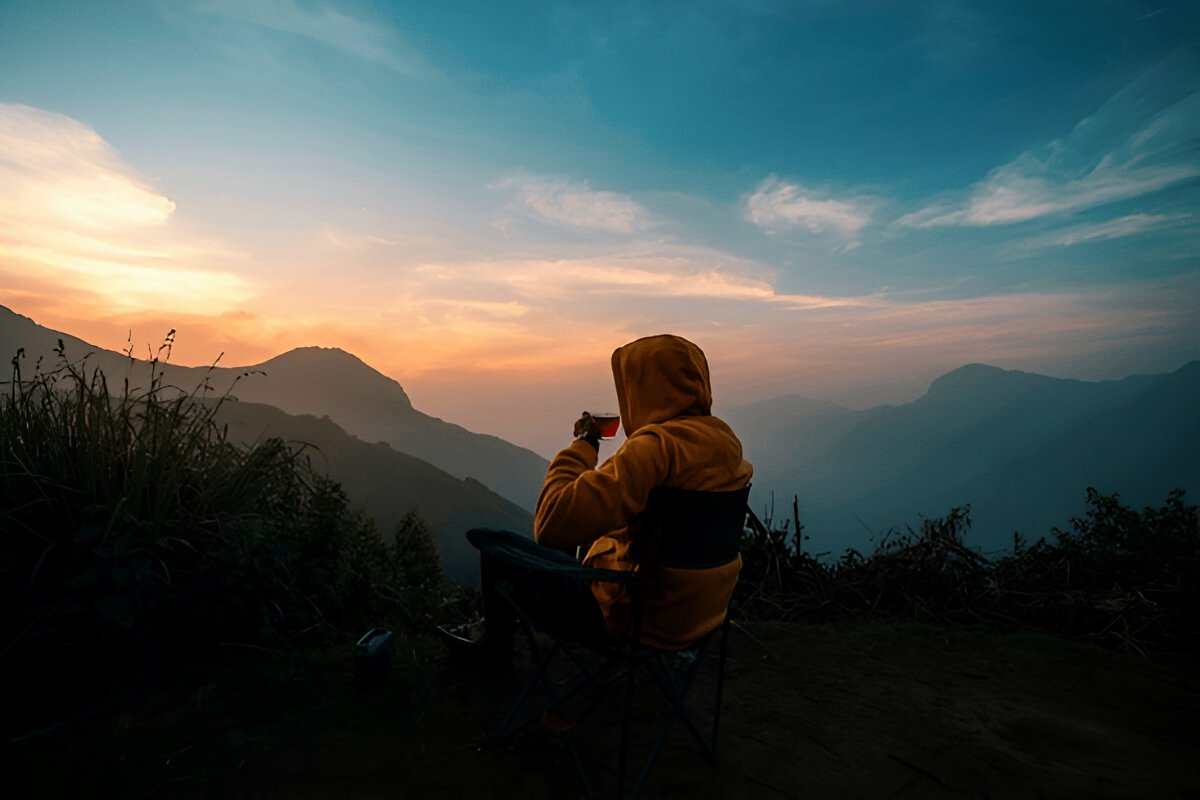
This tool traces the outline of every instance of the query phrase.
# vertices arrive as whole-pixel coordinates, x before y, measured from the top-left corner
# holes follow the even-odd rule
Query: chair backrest
[[[721,492],[701,491],[662,487],[653,490],[646,510],[641,518],[635,538],[637,545],[636,558],[644,570],[646,566],[692,569],[705,569],[723,565],[738,557],[745,523],[750,486],[738,490]]]

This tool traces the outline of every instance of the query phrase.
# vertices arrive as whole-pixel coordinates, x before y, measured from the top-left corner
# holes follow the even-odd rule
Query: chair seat
[[[682,721],[710,760],[716,756],[729,622],[728,608],[722,624],[685,648],[666,651],[640,641],[643,594],[652,583],[653,571],[639,572],[591,568],[580,564],[570,555],[510,536],[499,537],[486,530],[471,530],[466,536],[477,549],[514,567],[583,582],[609,582],[629,586],[633,597],[633,623],[628,635],[618,641],[555,632],[542,611],[522,603],[518,592],[500,580],[495,590],[513,610],[524,633],[535,670],[500,725],[497,737],[507,738],[549,713],[561,723],[564,701],[591,687],[615,669],[625,669],[621,740],[617,768],[618,794],[625,796],[634,687],[639,673],[648,674],[669,703],[657,736],[632,787],[632,796],[639,795],[675,722]],[[656,489],[642,521],[643,546],[638,551],[639,564],[661,564],[682,569],[707,569],[737,557],[747,509],[748,487],[734,492],[699,492],[675,489]],[[701,729],[685,702],[710,643],[720,641],[711,729]],[[578,777],[589,795],[593,792],[575,742],[574,723],[555,725],[570,750]],[[564,684],[551,679],[551,662],[563,654],[577,670],[576,676]],[[522,714],[535,690],[540,688],[549,702]],[[536,632],[551,637],[549,649],[538,643]],[[600,658],[599,666],[584,657],[588,652]]]

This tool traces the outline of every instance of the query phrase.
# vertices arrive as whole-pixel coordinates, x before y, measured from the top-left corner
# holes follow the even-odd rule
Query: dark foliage
[[[1089,488],[1087,513],[1070,521],[1070,530],[1054,529],[1055,542],[1042,539],[1030,547],[1016,534],[1012,552],[997,560],[988,559],[963,543],[970,526],[969,508],[953,508],[944,518],[923,520],[920,530],[891,531],[868,557],[849,549],[837,561],[825,561],[801,550],[802,536],[790,535],[786,526],[746,529],[739,603],[742,612],[754,618],[817,621],[854,618],[901,619],[1005,629],[1032,629],[1107,642],[1142,652],[1152,649],[1194,651],[1200,644],[1200,519],[1195,506],[1185,504],[1183,490],[1171,491],[1164,506],[1136,511],[1121,504],[1118,494],[1104,495]]]
[[[435,592],[441,568],[427,529],[415,515],[404,521],[397,546],[386,543],[370,521],[351,508],[340,486],[312,471],[303,447],[269,438],[247,449],[231,445],[212,417],[225,397],[209,398],[206,385],[190,393],[164,384],[156,368],[146,389],[126,385],[115,394],[102,373],[67,359],[60,346],[58,366],[22,380],[20,352],[13,360],[14,376],[0,399],[0,664],[8,679],[0,692],[12,730],[26,730],[91,709],[118,706],[173,665],[200,658],[216,644],[252,644],[276,646],[357,632],[375,624],[411,624],[427,612],[422,592]]]
[[[392,548],[392,567],[400,594],[398,599],[407,624],[415,628],[426,628],[438,621],[439,611],[445,591],[443,584],[443,573],[435,541],[430,529],[418,514],[410,511],[397,526]]]

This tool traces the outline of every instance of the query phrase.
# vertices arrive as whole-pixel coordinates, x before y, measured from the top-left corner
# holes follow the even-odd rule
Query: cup
[[[593,413],[589,412],[591,417],[597,424],[600,430],[600,438],[605,440],[614,438],[619,430],[620,426],[620,416],[616,413]]]

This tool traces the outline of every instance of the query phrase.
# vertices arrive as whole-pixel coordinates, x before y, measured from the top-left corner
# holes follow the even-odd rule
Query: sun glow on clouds
[[[1051,354],[1092,349],[1150,330],[1188,330],[1187,300],[1200,294],[1195,282],[1174,285],[1150,296],[1088,293],[1016,294],[957,300],[886,292],[840,296],[785,291],[783,285],[803,286],[803,262],[785,276],[775,266],[686,238],[638,200],[575,180],[512,171],[478,191],[526,223],[502,237],[482,219],[472,234],[451,226],[381,218],[357,228],[313,219],[308,238],[289,256],[269,255],[254,261],[261,278],[247,280],[248,258],[179,230],[175,203],[134,172],[94,130],[68,117],[22,106],[0,106],[0,300],[21,299],[20,311],[55,308],[48,322],[113,349],[123,345],[129,326],[143,342],[178,327],[180,363],[206,363],[225,350],[225,364],[252,364],[296,346],[340,346],[446,406],[468,387],[573,381],[589,386],[615,346],[643,335],[673,330],[703,345],[734,399],[748,400],[783,391],[822,392],[912,375],[914,359],[949,369],[966,361],[989,360],[1029,369]],[[835,198],[771,176],[729,211],[767,230],[800,229],[846,241],[870,234],[871,200]],[[1185,215],[1133,214],[1108,223],[1058,231],[1058,245],[1122,237],[1182,220]],[[1145,126],[1140,140],[1153,142],[1158,134]],[[1161,309],[1152,320],[1144,308]]]
[[[0,105],[0,184],[6,189],[0,196],[0,274],[7,284],[27,284],[33,278],[50,278],[97,298],[106,309],[136,312],[155,309],[222,312],[252,296],[246,280],[232,273],[199,269],[191,264],[219,255],[222,250],[177,233],[170,223],[176,204],[152,188],[123,164],[117,154],[94,130],[66,116],[19,105]]]
[[[588,306],[603,307],[608,314],[610,304],[623,304],[629,313],[644,304],[662,308],[664,302],[688,309],[687,301],[701,299],[776,306],[780,310],[859,306],[873,302],[868,298],[846,298],[776,292],[774,271],[759,263],[737,258],[716,250],[682,244],[657,242],[614,245],[603,254],[562,259],[504,258],[421,264],[405,270],[394,282],[395,288],[415,306],[434,304],[468,315],[505,319],[535,319],[540,314],[565,310],[584,319],[591,316]]]
[[[26,217],[30,226],[39,222],[48,227],[102,229],[120,226],[140,226],[166,223],[176,205],[127,173],[116,154],[95,131],[67,117],[20,105],[0,105],[0,177],[4,178],[5,192],[0,199],[5,220],[12,220],[17,214]]]

